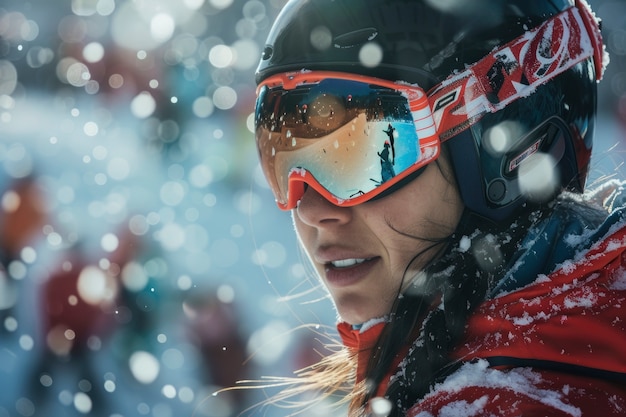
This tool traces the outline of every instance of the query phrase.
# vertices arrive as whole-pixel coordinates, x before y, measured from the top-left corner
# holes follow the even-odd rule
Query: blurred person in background
[[[254,162],[254,145],[233,132],[245,130],[249,109],[234,116],[224,108],[248,109],[255,96],[250,73],[260,53],[252,37],[264,28],[266,5],[254,0],[228,2],[159,0],[147,3],[128,1],[59,2],[7,0],[0,8],[0,180],[26,178],[47,195],[41,213],[31,213],[26,197],[18,206],[18,189],[6,191],[0,219],[0,234],[4,238],[2,260],[7,266],[0,277],[0,416],[90,415],[111,417],[203,415],[213,417],[228,417],[251,401],[243,391],[218,407],[208,392],[242,377],[249,332],[266,323],[259,315],[240,322],[232,312],[259,301],[259,292],[245,280],[259,268],[243,255],[253,248],[238,247],[238,237],[247,233],[232,197],[248,187],[247,167],[228,165],[224,149]],[[204,332],[186,330],[199,324],[183,315],[185,294],[206,283],[214,284],[225,279],[237,292],[238,301],[212,305],[197,317],[211,317]],[[250,54],[235,63],[234,52],[238,45]],[[221,259],[223,240],[231,244],[227,260]],[[215,51],[232,54],[229,66]],[[238,137],[243,147],[225,138]]]
[[[335,305],[343,347],[293,377],[275,380],[286,389],[268,402],[313,410],[324,398],[345,394],[350,416],[619,416],[626,410],[626,273],[626,215],[622,183],[611,179],[592,191],[585,188],[596,121],[597,85],[608,62],[598,20],[584,0],[459,0],[443,2],[424,0],[290,0],[275,21],[257,71],[256,138],[261,166],[280,209],[291,211],[299,241]],[[312,392],[319,394],[309,403],[298,403],[297,395]]]
[[[33,176],[12,181],[0,196],[0,315],[0,320],[4,321],[8,317],[10,317],[15,306],[17,295],[17,282],[8,273],[9,265],[15,260],[19,260],[23,249],[43,237],[42,227],[47,223],[47,215],[42,191]],[[0,326],[1,333],[5,326]]]
[[[206,369],[203,382],[208,386],[212,386],[214,390],[232,386],[239,380],[245,379],[249,375],[252,362],[246,347],[247,338],[241,327],[240,307],[232,302],[225,302],[219,298],[218,289],[208,291],[199,291],[189,297],[184,304],[185,311],[189,320],[188,337],[192,344],[196,347]],[[250,401],[248,397],[249,392],[242,390],[235,390],[221,396],[217,402],[212,398],[206,400],[206,407],[218,408],[218,406],[230,410],[223,415],[237,415],[249,406]],[[216,410],[216,415],[220,415]]]
[[[107,246],[110,250],[96,250],[83,242],[57,247],[51,251],[46,249],[59,227],[54,224],[54,211],[50,209],[49,198],[42,178],[34,174],[26,177],[9,180],[0,196],[0,244],[2,264],[0,268],[0,377],[3,388],[0,394],[0,416],[90,415],[102,417],[144,415],[152,410],[158,413],[191,413],[195,407],[193,400],[180,401],[170,396],[168,401],[154,382],[176,384],[182,393],[192,388],[199,370],[178,369],[173,373],[159,368],[156,357],[171,347],[176,338],[159,343],[156,333],[161,327],[159,310],[167,307],[167,302],[155,294],[159,284],[139,270],[136,262],[146,254],[140,239],[122,226],[116,232],[115,243]]]

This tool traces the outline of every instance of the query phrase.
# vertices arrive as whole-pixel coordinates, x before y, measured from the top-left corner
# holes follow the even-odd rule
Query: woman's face
[[[431,163],[420,176],[398,190],[383,198],[352,207],[338,207],[326,200],[311,187],[307,189],[293,215],[296,231],[302,244],[333,300],[341,319],[351,324],[361,324],[371,319],[381,317],[389,313],[401,287],[406,288],[412,279],[441,248],[441,244],[432,248],[432,241],[448,237],[455,229],[464,208],[448,165],[444,158],[440,157],[438,163]],[[426,250],[422,256],[414,257]]]

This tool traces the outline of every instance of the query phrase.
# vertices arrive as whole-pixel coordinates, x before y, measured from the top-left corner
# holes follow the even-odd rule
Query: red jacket
[[[483,303],[469,320],[465,340],[453,354],[466,364],[434,388],[430,394],[409,410],[408,417],[591,417],[626,416],[626,227],[622,227],[594,246],[579,259],[564,263],[557,271],[547,276],[541,276],[533,284]],[[366,363],[369,354],[362,342],[373,343],[383,326],[379,324],[360,334],[340,324],[340,333],[346,344],[361,350],[360,365]],[[385,386],[378,391],[383,394]]]

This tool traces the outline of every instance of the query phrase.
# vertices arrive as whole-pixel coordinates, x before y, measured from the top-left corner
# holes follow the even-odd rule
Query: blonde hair
[[[294,376],[286,377],[264,377],[260,379],[239,381],[237,386],[225,389],[220,392],[238,389],[270,389],[281,388],[278,392],[250,408],[269,406],[292,410],[291,416],[295,416],[322,405],[334,409],[348,408],[348,416],[353,417],[362,417],[362,405],[367,392],[365,383],[356,383],[356,377],[357,351],[347,347],[326,333],[324,336],[329,341],[322,345],[331,353],[322,356],[318,362],[295,371]],[[319,330],[314,330],[319,335],[323,335]],[[302,327],[320,327],[316,325]]]

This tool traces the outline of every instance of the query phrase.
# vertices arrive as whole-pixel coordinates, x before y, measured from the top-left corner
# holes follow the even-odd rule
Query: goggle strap
[[[581,17],[586,28],[586,32],[590,37],[594,52],[594,62],[597,81],[601,81],[609,61],[609,57],[605,50],[605,46],[602,38],[600,20],[596,16],[589,5],[586,0],[575,0],[575,8],[581,13]]]
[[[464,71],[448,78],[428,94],[435,122],[441,142],[465,130],[480,120],[485,114],[497,112],[519,98],[526,97],[535,92],[538,87],[586,59],[594,57],[597,78],[601,79],[604,66],[601,57],[603,53],[602,39],[597,21],[584,1],[578,0],[576,6],[556,15],[533,30],[497,49]],[[550,56],[541,55],[549,44]]]

